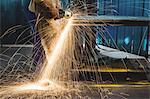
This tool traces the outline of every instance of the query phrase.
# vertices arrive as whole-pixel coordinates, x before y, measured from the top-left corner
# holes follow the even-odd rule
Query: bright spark
[[[51,70],[53,65],[56,64],[57,58],[60,53],[59,54],[60,50],[59,52],[60,48],[62,50],[63,45],[65,41],[65,40],[67,37],[72,25],[72,19],[68,19],[68,22],[65,27],[63,31],[59,37],[59,38],[54,49],[53,50],[52,54],[50,56],[49,54],[48,60],[48,64],[44,71],[43,72],[42,79],[34,83],[30,83],[26,84],[16,87],[16,90],[19,91],[31,91],[31,90],[35,91],[33,90],[37,91],[41,91],[54,90],[52,91],[57,90],[61,90],[65,89],[63,87],[56,84],[56,82],[51,82],[53,81],[48,80],[48,75],[49,77],[48,72],[52,71]]]
[[[55,84],[57,83],[49,80],[42,80],[34,83],[30,83],[26,84],[16,87],[16,90],[21,91],[30,91],[28,90],[42,91],[53,90],[54,91],[60,89],[61,90],[65,89],[63,87],[57,84]]]
[[[40,91],[48,90],[48,88],[37,84],[26,84],[28,85],[23,85],[18,87],[16,90],[21,91],[34,90],[42,90]]]

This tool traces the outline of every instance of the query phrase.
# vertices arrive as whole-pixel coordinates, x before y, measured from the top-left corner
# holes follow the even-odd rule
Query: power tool
[[[58,9],[56,7],[57,11],[54,11],[54,9],[49,7],[45,4],[43,0],[36,0],[35,4],[36,2],[36,12],[40,13],[41,15],[42,16],[47,19],[52,19],[52,18],[56,20],[56,19],[65,18],[67,19],[72,17],[72,15],[73,15],[71,11],[68,10]]]

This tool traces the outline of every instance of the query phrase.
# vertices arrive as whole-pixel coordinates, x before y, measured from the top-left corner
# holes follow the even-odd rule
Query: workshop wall
[[[30,0],[1,0],[0,7],[1,14],[0,35],[4,34],[5,31],[14,26],[18,25],[22,25],[25,26],[20,28],[14,33],[16,34],[11,34],[6,36],[2,39],[0,41],[1,43],[6,44],[13,44],[16,42],[15,41],[22,31],[26,29],[27,27],[31,27],[31,29],[27,31],[19,38],[21,39],[28,36],[29,35],[34,31],[34,23],[30,22],[31,19],[32,21],[35,17],[32,13],[28,11],[28,7]],[[97,43],[116,48],[116,44],[118,46],[120,50],[123,50],[128,52],[137,54],[142,55],[147,55],[148,47],[147,48],[148,43],[147,39],[148,33],[148,27],[144,27],[138,26],[139,27],[124,26],[118,27],[120,26],[112,27],[108,26],[107,29],[112,38],[109,37],[107,32],[105,33],[104,33],[107,39],[107,41],[105,41],[101,38],[99,34],[97,34]],[[96,0],[81,0],[84,2],[94,4],[95,8],[97,8],[97,12],[95,12],[99,15],[106,15],[125,16],[137,16],[139,17],[144,16],[149,17],[150,13],[149,8],[150,10],[150,5],[149,0]],[[63,7],[67,9],[67,7],[71,1],[79,1],[77,0],[62,0]],[[26,40],[16,43],[24,44]],[[97,5],[95,5],[96,3],[97,1]],[[26,38],[29,39],[31,38]]]
[[[130,26],[131,25],[127,26],[112,26],[114,27],[108,26],[105,33],[103,33],[105,35],[106,39],[107,40],[103,40],[99,33],[101,33],[100,31],[98,34],[97,39],[97,43],[99,44],[103,44],[103,45],[115,48],[117,47],[121,50],[126,51],[130,53],[139,54],[137,55],[147,56],[148,54],[148,39],[149,27],[134,26]],[[149,17],[150,15],[150,10],[149,12],[150,7],[150,3],[149,0],[98,0],[98,15],[103,15],[120,16],[128,16],[145,17]],[[109,35],[110,33],[110,37]],[[108,31],[110,32],[107,32]]]

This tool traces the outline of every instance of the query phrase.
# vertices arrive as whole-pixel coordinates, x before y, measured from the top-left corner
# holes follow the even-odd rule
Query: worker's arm
[[[60,1],[58,0],[31,0],[29,7],[29,10],[32,12],[37,13],[35,14],[40,13],[42,14],[40,15],[42,15],[46,18],[54,18],[54,19],[58,17],[59,17],[59,9],[61,8],[60,3]]]
[[[52,17],[56,17],[55,18],[59,16],[60,2],[59,0],[43,0],[43,2],[46,6],[47,7],[49,8],[49,12],[51,13]]]

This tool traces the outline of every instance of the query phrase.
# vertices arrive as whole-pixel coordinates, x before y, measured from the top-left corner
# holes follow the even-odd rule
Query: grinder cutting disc
[[[74,14],[70,11],[69,10],[65,11],[65,16],[63,17],[67,18],[67,19],[72,17],[73,15]]]

